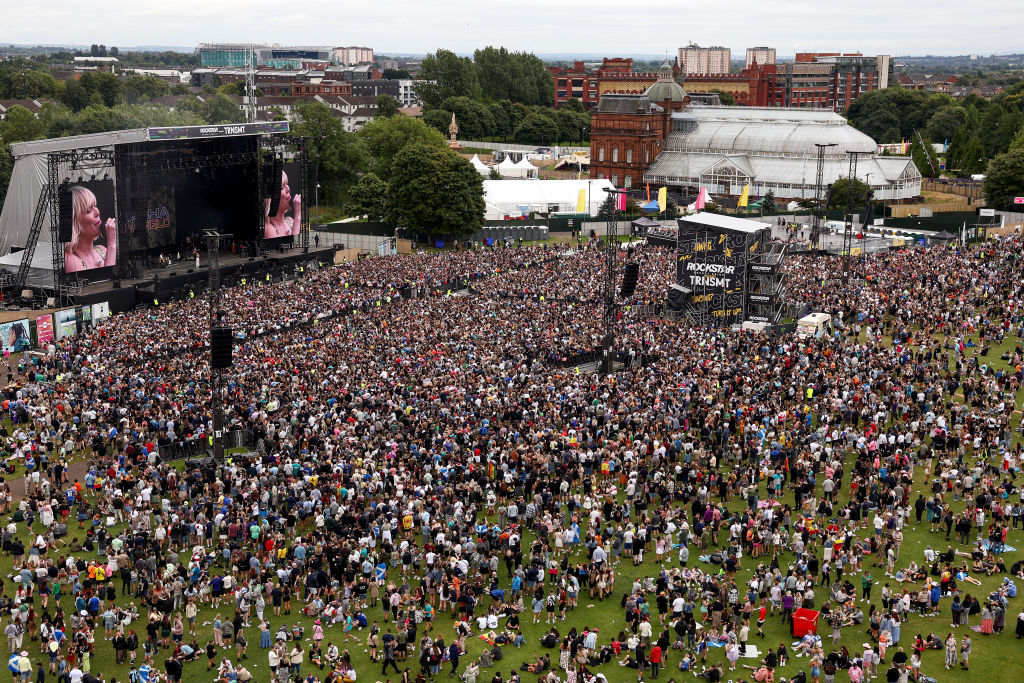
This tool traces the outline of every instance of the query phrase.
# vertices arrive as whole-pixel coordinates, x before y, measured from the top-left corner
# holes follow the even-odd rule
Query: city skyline
[[[556,5],[538,0],[493,3],[485,7],[462,0],[449,0],[439,5],[402,1],[391,3],[385,13],[375,6],[340,7],[326,0],[309,0],[293,10],[265,0],[180,0],[176,3],[147,6],[125,0],[108,0],[93,13],[76,8],[19,5],[5,8],[5,26],[0,31],[0,42],[24,45],[101,44],[130,47],[151,45],[193,47],[203,42],[247,42],[304,45],[368,45],[381,54],[424,54],[442,48],[465,54],[489,45],[539,54],[578,55],[610,54],[675,56],[676,49],[693,41],[703,46],[721,44],[741,56],[746,48],[761,45],[776,47],[780,58],[800,52],[835,51],[898,55],[986,55],[1024,52],[1016,27],[1024,17],[1024,5],[1007,0],[986,0],[969,13],[951,0],[912,0],[898,4],[866,0],[853,9],[802,0],[789,0],[763,11],[750,11],[750,4],[729,0],[705,7],[687,7],[675,15],[655,12],[638,16],[630,7],[611,0],[568,1]]]

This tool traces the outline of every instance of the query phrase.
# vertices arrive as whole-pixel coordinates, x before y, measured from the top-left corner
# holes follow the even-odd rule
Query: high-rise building
[[[677,64],[683,77],[696,76],[704,76],[729,74],[731,53],[729,48],[720,46],[700,47],[693,42],[685,47],[679,48]]]
[[[771,47],[754,47],[746,49],[745,68],[750,69],[754,63],[760,66],[776,64],[776,49]]]
[[[336,47],[333,51],[333,60],[335,63],[347,66],[353,66],[370,63],[374,63],[374,52],[372,48],[366,47]]]

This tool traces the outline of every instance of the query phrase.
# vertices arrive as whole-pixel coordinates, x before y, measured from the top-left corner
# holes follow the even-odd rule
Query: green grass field
[[[1012,633],[1024,594],[1011,602],[1007,612],[1007,628],[1002,635],[986,636],[972,633],[974,646],[970,672],[944,670],[942,651],[926,651],[922,672],[943,681],[1018,681],[1015,664],[1024,652],[1024,646]],[[602,645],[624,627],[620,598],[636,577],[656,575],[663,566],[655,564],[653,550],[643,565],[635,569],[628,560],[617,566],[616,589],[612,597],[597,602],[581,592],[578,606],[559,627],[563,634],[571,627],[598,626]],[[505,659],[495,667],[504,677],[540,652],[548,652],[557,663],[557,650],[544,651],[537,642],[546,629],[543,621],[535,626],[528,608],[521,618],[527,646],[521,649],[505,646]],[[327,628],[323,650],[329,642],[336,642],[340,649],[348,648],[358,671],[358,681],[400,680],[392,671],[386,678],[380,675],[380,663],[371,663],[365,644],[367,631],[358,632],[359,643],[344,642],[340,627]],[[944,535],[929,533],[927,521],[915,526],[912,519],[906,528],[898,566],[904,566],[912,559],[921,562],[924,546],[945,547]],[[943,599],[941,617],[913,617],[902,626],[901,643],[909,654],[915,634],[933,632],[943,638],[950,630],[949,599]],[[113,651],[101,628],[97,631],[96,652],[92,659],[92,672],[102,672],[106,681],[128,679],[128,667],[115,665]],[[245,632],[249,643],[249,660],[245,663],[258,681],[269,681],[266,651],[258,649],[259,631],[255,624]],[[753,632],[750,643],[762,649],[793,641],[777,616],[767,621],[763,642]],[[299,615],[300,601],[295,600],[291,616],[273,617],[268,603],[266,613],[270,619],[272,634],[283,623],[303,622],[307,638],[312,634],[312,621]],[[843,643],[855,654],[867,639],[866,626],[843,628]],[[202,608],[197,619],[199,626],[198,642],[202,647],[212,635],[213,609]],[[611,663],[599,669],[612,681],[636,681],[637,672]],[[185,665],[185,681],[212,680],[203,658]],[[729,672],[723,649],[712,648],[707,659],[726,663],[726,680],[750,680],[750,672],[743,669]],[[660,679],[684,679],[677,667],[681,653],[671,650]],[[454,636],[451,617],[442,614],[434,623],[434,635],[441,634],[449,644]],[[460,663],[460,672],[484,647],[475,631],[467,641],[468,652]],[[998,586],[1002,576],[982,578],[982,587],[964,585],[974,596],[983,596]],[[787,666],[776,671],[776,679],[790,676],[807,667],[807,659],[791,658]],[[988,363],[1000,365],[999,355],[1016,344],[1016,339],[1008,339],[989,354]],[[758,561],[744,556],[736,582],[741,585]],[[920,492],[928,493],[922,467],[917,468],[911,500]],[[884,578],[883,570],[871,568],[877,584],[872,593],[877,606]],[[25,644],[34,662],[41,659],[38,642],[30,642],[26,635]],[[13,567],[10,556],[1,556],[0,575],[10,575]],[[385,624],[381,605],[366,612],[369,619]],[[1024,546],[1024,533],[1011,531],[1008,542],[1019,548]],[[819,624],[827,653],[831,648],[830,627]],[[697,552],[691,552],[690,566],[710,570],[714,568],[697,560]],[[420,670],[414,657],[403,663],[414,675]],[[779,557],[783,572],[793,555],[787,551]],[[727,509],[737,511],[746,503],[735,497]],[[69,526],[69,538],[82,535],[74,521]],[[1005,556],[1007,567],[1021,554],[1019,550]],[[61,600],[66,613],[74,606],[67,595]],[[480,680],[489,682],[494,670],[482,670]],[[652,603],[652,622],[656,635],[660,629]],[[155,663],[160,670],[167,651],[162,650]],[[817,605],[821,604],[827,593],[817,590]],[[143,632],[144,619],[135,623],[136,632]],[[666,566],[675,566],[674,554],[666,558]],[[838,673],[836,681],[848,682],[845,672]],[[757,664],[757,659],[740,659],[740,664]],[[534,674],[522,674],[524,682],[537,679]],[[525,534],[524,549],[532,541],[532,533]],[[570,560],[585,560],[584,554],[578,551]],[[23,524],[19,536],[29,541]],[[794,495],[790,492],[784,498],[792,504]],[[848,499],[848,490],[842,491],[841,501]],[[311,670],[308,662],[302,666],[305,674]],[[447,678],[447,665],[438,677]],[[859,588],[859,577],[850,579]],[[971,617],[971,624],[978,624],[978,617]],[[880,668],[880,680],[884,679],[884,667]],[[962,635],[964,626],[954,630]],[[953,509],[962,509],[962,500]],[[229,616],[222,605],[220,613]],[[1024,582],[1018,582],[1023,594]],[[324,672],[314,672],[322,678]]]

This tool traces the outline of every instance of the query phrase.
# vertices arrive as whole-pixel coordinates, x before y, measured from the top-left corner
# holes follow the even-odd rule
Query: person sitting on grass
[[[550,667],[550,657],[546,654],[544,654],[535,658],[533,662],[524,662],[521,667],[521,670],[533,673],[540,673],[549,669]]]

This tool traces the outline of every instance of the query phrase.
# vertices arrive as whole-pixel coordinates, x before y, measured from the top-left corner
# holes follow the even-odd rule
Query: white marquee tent
[[[508,216],[519,217],[534,212],[575,213],[580,190],[585,191],[585,203],[591,215],[596,215],[599,208],[608,196],[604,189],[615,189],[610,180],[606,179],[576,180],[487,180],[483,181],[486,209],[485,216],[486,220],[500,220]]]

